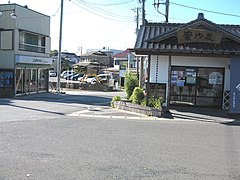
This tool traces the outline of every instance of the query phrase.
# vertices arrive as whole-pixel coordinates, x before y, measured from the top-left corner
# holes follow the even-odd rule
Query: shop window
[[[182,103],[195,105],[208,106],[213,106],[220,107],[222,102],[224,82],[224,68],[197,67],[177,67],[173,66],[171,74],[171,101],[174,103]]]
[[[16,94],[22,94],[23,92],[23,70],[21,69],[17,69],[16,72]]]
[[[49,89],[48,88],[48,70],[44,69],[39,69],[38,74],[38,90],[40,91]]]
[[[13,71],[7,71],[5,70],[1,71],[0,69],[0,88],[13,88],[14,84],[13,73]]]

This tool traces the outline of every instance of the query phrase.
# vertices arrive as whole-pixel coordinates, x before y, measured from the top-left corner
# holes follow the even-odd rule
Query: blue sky
[[[136,26],[136,22],[134,21],[136,14],[133,9],[139,7],[140,7],[139,0],[70,0],[64,0],[63,32],[62,47],[62,51],[75,52],[79,52],[82,46],[83,54],[88,49],[101,49],[104,47],[112,49],[119,49],[124,50],[127,48],[133,48],[136,38],[135,32]],[[199,12],[203,12],[206,19],[218,24],[240,24],[240,17],[236,17],[217,14],[180,6],[181,5],[223,13],[236,15],[240,15],[239,6],[240,8],[240,0],[200,0],[170,0],[169,19],[169,23],[186,23],[195,19],[196,19]],[[52,49],[58,49],[59,35],[60,6],[61,0],[10,0],[11,3],[16,3],[20,5],[28,5],[29,8],[47,15],[51,16],[51,33]],[[163,22],[166,18],[157,12],[153,6],[154,0],[146,0],[146,19],[150,22]],[[0,0],[1,5],[2,4],[8,3],[9,0]],[[164,13],[164,6],[160,6],[159,11]],[[164,2],[163,0],[159,2]]]

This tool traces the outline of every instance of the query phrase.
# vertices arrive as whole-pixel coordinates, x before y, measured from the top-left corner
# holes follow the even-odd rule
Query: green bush
[[[141,104],[141,102],[144,98],[144,94],[143,89],[139,88],[140,87],[135,87],[135,88],[130,98],[130,101],[135,104]]]
[[[136,86],[137,88],[138,86],[138,81],[137,77],[128,72],[127,72],[125,76],[125,81],[124,86],[126,93],[127,97],[125,98],[129,99],[131,96]]]
[[[144,99],[146,98],[142,99],[141,104],[142,106],[146,106],[146,99]]]
[[[114,96],[112,99],[111,103],[111,107],[114,108],[114,102],[117,101],[121,101],[121,97],[119,96]]]
[[[148,106],[151,107],[157,108],[161,107],[163,101],[162,97],[155,98],[154,96],[151,96],[149,100]]]

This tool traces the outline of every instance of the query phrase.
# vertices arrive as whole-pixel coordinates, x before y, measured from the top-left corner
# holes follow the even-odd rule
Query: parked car
[[[83,77],[85,75],[83,74],[71,74],[69,75],[64,79],[69,80],[77,81],[79,77]]]
[[[60,77],[65,79],[68,75],[71,75],[75,73],[74,71],[70,70],[68,71],[63,71],[60,75]]]
[[[108,74],[99,74],[98,77],[100,81],[100,82],[105,83],[108,81]]]
[[[49,70],[49,77],[56,77],[57,75],[57,73],[53,70]]]
[[[88,75],[84,78],[84,82],[92,84],[96,84],[97,81],[95,76],[93,75]]]
[[[77,81],[78,79],[79,78],[84,76],[84,74],[77,74],[73,76],[72,75],[72,80]]]

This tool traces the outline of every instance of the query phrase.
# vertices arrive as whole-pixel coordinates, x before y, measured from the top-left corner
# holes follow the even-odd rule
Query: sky
[[[63,8],[62,51],[65,51],[80,54],[85,53],[87,49],[94,49],[99,50],[104,48],[111,49],[125,50],[128,48],[133,48],[136,40],[136,35],[135,33],[137,25],[136,20],[136,8],[141,7],[140,0],[64,0]],[[240,12],[239,10],[240,4],[239,0],[186,0],[170,0],[169,13],[169,23],[186,23],[196,19],[199,12],[203,12],[205,18],[217,24],[229,24],[240,25]],[[47,15],[51,17],[51,50],[58,50],[59,42],[60,16],[61,8],[61,0],[0,0],[0,4],[15,3],[23,6],[27,5],[28,8]],[[158,1],[162,4],[166,0],[145,0],[146,4],[145,6],[146,18],[147,22],[165,22],[165,17],[161,13],[165,13],[165,6],[161,5],[156,10],[153,4]],[[140,17],[139,24],[141,24],[141,11],[139,17]]]

